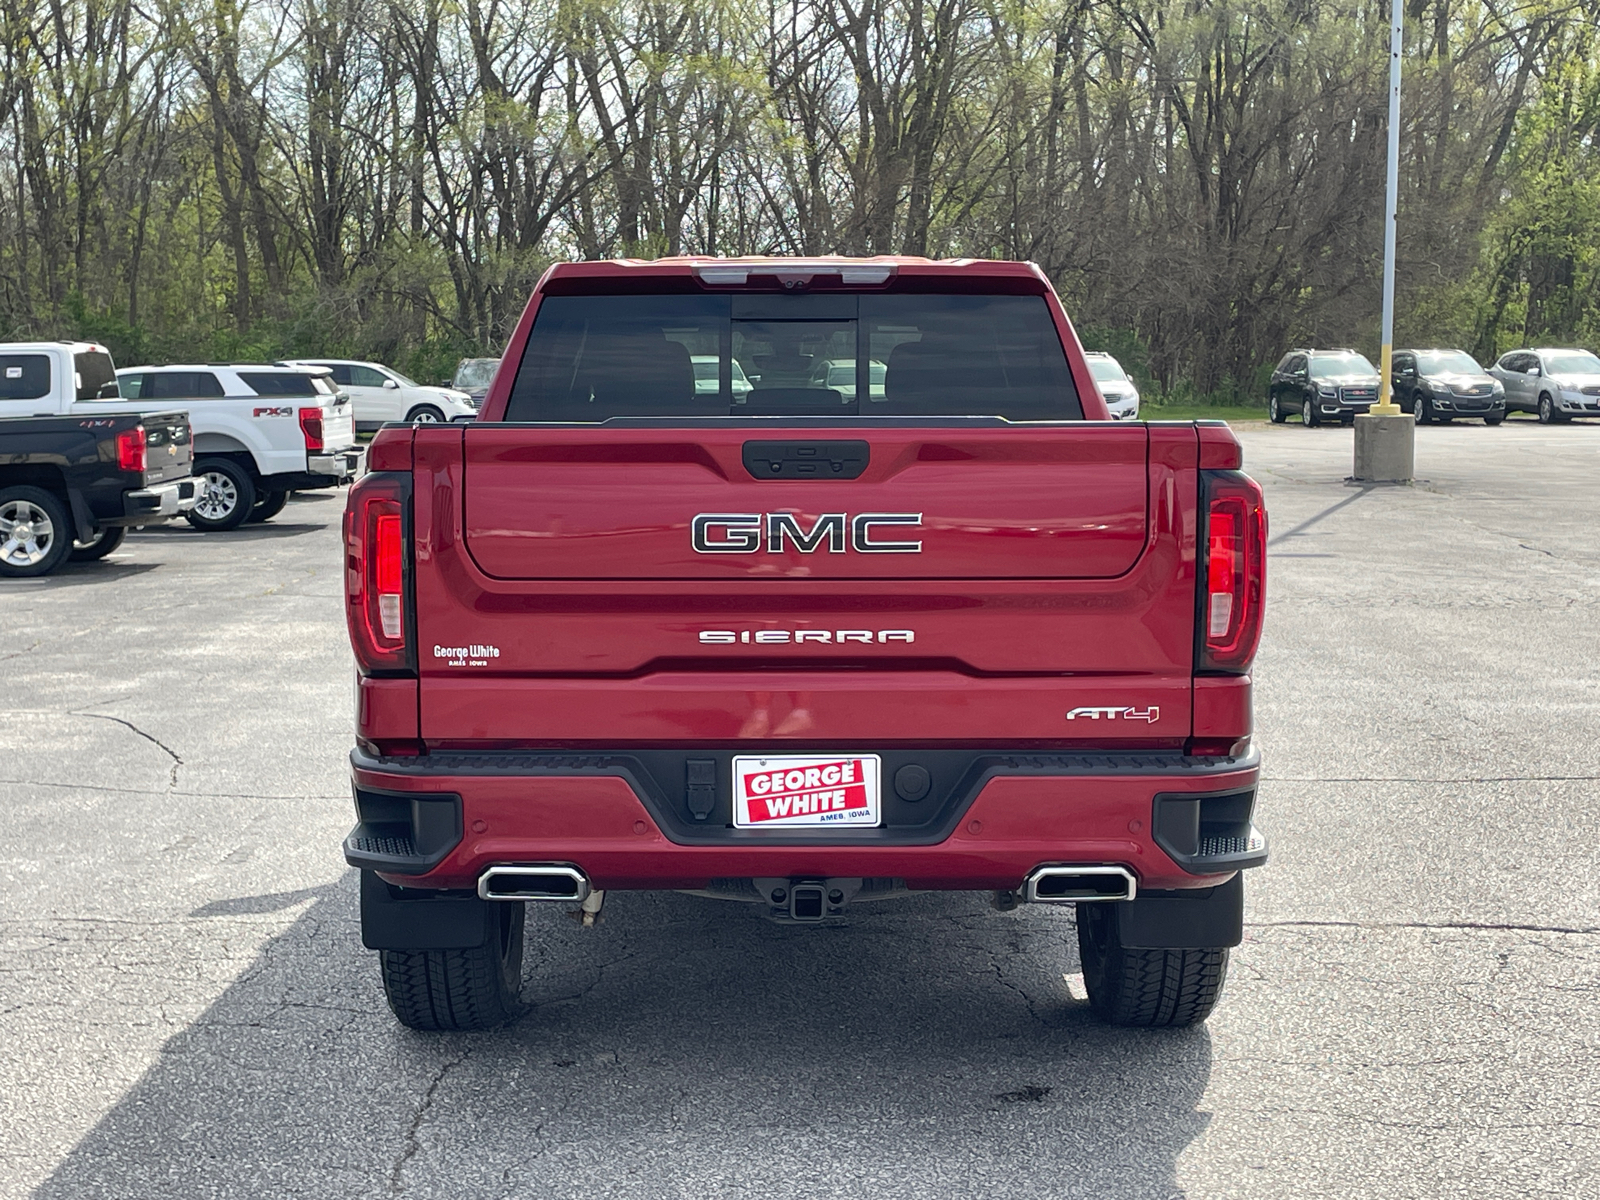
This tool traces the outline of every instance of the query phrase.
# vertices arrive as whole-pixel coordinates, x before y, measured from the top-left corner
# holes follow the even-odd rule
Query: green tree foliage
[[[1257,399],[1262,371],[1289,343],[1368,345],[1375,340],[1382,216],[1388,8],[1366,0],[339,0],[0,0],[0,336],[93,335],[127,362],[341,352],[381,358],[432,379],[462,354],[498,350],[543,268],[559,258],[706,253],[889,253],[1030,258],[1045,266],[1089,341],[1113,350],[1159,395]],[[1398,340],[1463,346],[1485,357],[1524,341],[1600,341],[1600,0],[1411,0],[1408,10]]]

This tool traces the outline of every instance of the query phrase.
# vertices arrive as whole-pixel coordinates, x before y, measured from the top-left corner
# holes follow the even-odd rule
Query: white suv
[[[1107,405],[1113,420],[1134,420],[1138,418],[1140,398],[1136,387],[1113,356],[1102,352],[1085,352],[1085,358],[1099,390]]]
[[[378,363],[349,360],[318,359],[314,360],[293,360],[287,365],[327,367],[332,373],[333,381],[352,399],[357,430],[374,430],[388,422],[431,423],[473,420],[477,412],[468,393],[450,388],[420,385],[391,368]]]

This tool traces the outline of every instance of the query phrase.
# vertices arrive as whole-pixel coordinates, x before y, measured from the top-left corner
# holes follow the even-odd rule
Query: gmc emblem
[[[695,515],[692,524],[692,548],[699,554],[748,554],[761,552],[764,543],[766,553],[781,554],[789,543],[803,553],[814,553],[826,543],[829,554],[845,554],[848,529],[849,547],[858,553],[921,553],[922,541],[896,540],[875,531],[884,527],[921,527],[922,513],[863,513],[852,517],[843,513],[821,513],[809,531],[803,530],[795,515],[788,512],[760,514],[711,513]]]

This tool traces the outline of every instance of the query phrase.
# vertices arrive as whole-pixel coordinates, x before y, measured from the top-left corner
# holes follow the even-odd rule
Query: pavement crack
[[[172,759],[169,778],[169,790],[176,788],[179,770],[183,764],[183,758],[155,736],[143,730],[128,720],[118,717],[75,710],[69,710],[69,714],[82,717],[109,721],[122,726],[155,745]]]
[[[63,789],[70,791],[87,791],[139,796],[168,796],[225,799],[279,801],[348,801],[348,796],[339,794],[303,794],[295,796],[214,791],[157,791],[150,789],[127,788],[83,783],[64,783],[55,781],[12,778],[0,778],[0,785]]]
[[[470,1055],[470,1051],[463,1051],[459,1056],[443,1063],[435,1073],[424,1093],[405,1135],[401,1153],[392,1166],[389,1178],[389,1192],[397,1194],[403,1190],[401,1176],[406,1165],[420,1150],[419,1131],[433,1105],[437,1092],[449,1072],[466,1061]]]

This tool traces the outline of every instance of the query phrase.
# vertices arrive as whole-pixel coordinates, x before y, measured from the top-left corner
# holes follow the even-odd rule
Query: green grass
[[[1231,423],[1268,421],[1268,413],[1265,407],[1188,404],[1158,405],[1146,404],[1141,406],[1140,417],[1144,420],[1224,420]]]

